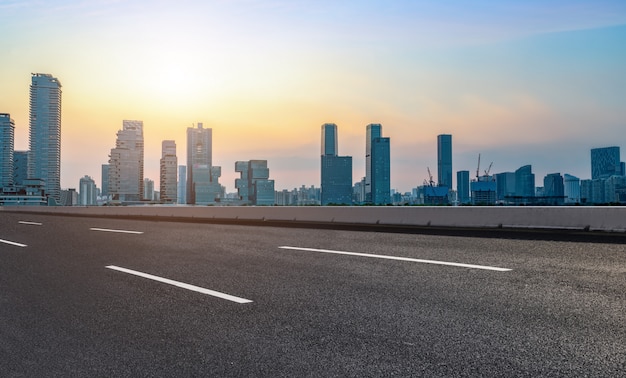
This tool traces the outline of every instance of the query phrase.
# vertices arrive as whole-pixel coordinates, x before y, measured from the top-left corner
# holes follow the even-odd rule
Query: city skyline
[[[220,182],[232,193],[237,172],[229,168],[236,161],[250,157],[268,160],[277,189],[298,187],[303,184],[319,186],[319,125],[330,121],[341,128],[342,155],[353,156],[353,184],[366,175],[362,143],[364,126],[373,122],[385,125],[385,135],[391,138],[391,188],[407,192],[427,178],[426,167],[436,167],[436,135],[454,134],[453,171],[475,171],[479,152],[486,167],[493,160],[492,172],[514,171],[524,165],[532,165],[538,187],[546,174],[559,172],[590,179],[589,149],[624,145],[623,129],[626,112],[621,99],[626,98],[626,52],[615,47],[626,43],[626,4],[617,1],[581,2],[508,2],[504,4],[473,3],[471,7],[455,1],[445,5],[422,2],[369,3],[293,2],[190,2],[176,8],[163,3],[149,7],[144,1],[79,3],[71,1],[45,5],[13,1],[0,5],[0,44],[8,54],[0,69],[0,113],[9,113],[15,121],[15,150],[28,150],[28,73],[45,71],[63,82],[61,188],[75,188],[86,174],[101,182],[99,172],[114,142],[120,120],[141,118],[145,126],[145,177],[158,182],[161,140],[176,140],[184,149],[185,129],[197,120],[214,130],[214,165],[225,167]]]

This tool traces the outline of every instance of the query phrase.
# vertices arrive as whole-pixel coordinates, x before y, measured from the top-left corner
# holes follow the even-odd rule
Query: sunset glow
[[[0,112],[10,113],[16,124],[16,149],[28,150],[28,90],[31,72],[51,73],[63,84],[61,187],[77,187],[80,176],[91,175],[100,186],[100,165],[106,162],[123,119],[143,119],[146,151],[145,177],[158,181],[161,140],[173,139],[177,141],[179,164],[185,164],[185,129],[198,121],[213,129],[213,162],[222,167],[221,183],[233,192],[236,160],[266,159],[277,190],[303,185],[319,185],[319,128],[325,121],[338,124],[339,154],[354,156],[354,182],[364,176],[365,124],[382,123],[391,141],[391,187],[406,192],[426,178],[426,167],[436,166],[436,134],[447,133],[454,135],[454,170],[474,170],[478,153],[494,164],[494,171],[512,170],[531,163],[538,179],[553,171],[589,178],[589,149],[609,145],[625,145],[626,107],[626,1],[551,1],[468,2],[394,1],[209,1],[151,2],[143,0],[82,2],[66,0],[46,3],[8,0],[0,2]]]

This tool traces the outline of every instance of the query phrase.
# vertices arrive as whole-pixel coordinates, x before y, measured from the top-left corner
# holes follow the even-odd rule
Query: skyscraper
[[[327,123],[322,125],[321,174],[321,205],[336,204],[343,204],[348,205],[352,203],[352,156],[338,156],[337,126],[331,123]]]
[[[437,153],[438,175],[438,185],[447,187],[452,189],[452,136],[448,134],[437,135]]]
[[[275,201],[274,180],[269,180],[269,169],[267,166],[267,160],[252,160],[248,161],[239,161],[235,162],[235,171],[240,173],[240,178],[235,180],[235,187],[237,188],[239,197],[243,203],[260,206],[263,205],[274,205]]]
[[[83,206],[96,205],[97,203],[96,199],[97,197],[97,189],[94,181],[89,175],[85,175],[79,182],[78,204]]]
[[[109,164],[102,164],[101,169],[101,195],[106,198],[109,194]]]
[[[564,201],[565,197],[564,190],[564,180],[560,173],[554,173],[544,176],[544,196],[546,200],[549,204],[558,205],[562,205]]]
[[[13,119],[11,119],[10,114],[0,113],[0,191],[4,188],[10,187],[14,185],[14,144],[15,124]]]
[[[30,144],[30,154],[28,172],[29,178],[44,180],[44,192],[57,202],[60,202],[60,163],[61,129],[61,84],[58,79],[48,74],[34,73],[32,79],[30,90],[29,138]]]
[[[530,164],[522,167],[515,171],[515,185],[516,187],[515,194],[517,197],[521,197],[522,203],[526,199],[528,199],[535,196],[535,176],[532,172],[532,168]]]
[[[326,123],[322,125],[321,130],[322,134],[321,135],[322,139],[321,146],[321,155],[334,156],[338,155],[337,125],[333,123]]]
[[[146,177],[143,181],[143,200],[153,201],[155,198],[154,181]]]
[[[579,178],[568,174],[564,174],[564,189],[565,203],[581,203],[581,184]]]
[[[28,169],[29,151],[14,151],[13,154],[14,169],[13,180],[13,185],[19,188],[24,186],[24,181],[28,179]]]
[[[194,204],[205,201],[197,201],[195,193],[199,190],[203,193],[203,197],[209,196],[208,187],[211,181],[212,153],[212,129],[204,129],[202,123],[198,123],[196,128],[191,127],[187,129],[187,196],[187,204]]]
[[[176,144],[174,140],[164,140],[162,143],[162,157],[160,161],[160,196],[161,202],[168,203],[177,203],[177,167]]]
[[[366,202],[377,205],[386,204],[390,203],[390,139],[382,136],[382,126],[379,124],[370,124],[366,126],[366,180],[365,184],[366,198]]]
[[[187,172],[185,165],[178,165],[178,182],[177,197],[178,197],[177,204],[187,204],[186,198],[186,194]]]
[[[458,200],[459,204],[466,204],[470,203],[470,186],[469,171],[466,170],[462,171],[457,171],[457,192]]]
[[[113,200],[126,201],[139,201],[143,198],[144,190],[144,154],[143,125],[143,121],[135,121],[123,120],[123,129],[118,131],[116,143],[116,147],[111,150],[109,164],[109,195],[111,195]]]
[[[616,146],[608,147],[591,149],[591,169],[592,179],[605,179],[615,175],[623,175],[620,160],[620,148]]]

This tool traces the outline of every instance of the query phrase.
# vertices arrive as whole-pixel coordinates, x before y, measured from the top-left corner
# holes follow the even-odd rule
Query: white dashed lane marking
[[[189,290],[231,301],[242,304],[253,302],[247,299],[234,296],[220,292],[173,280],[149,274],[112,265],[109,266],[106,266],[106,268],[122,272],[141,277],[164,283]]]
[[[144,233],[140,231],[124,230],[111,229],[99,228],[90,228],[90,230],[94,231],[109,232],[118,233],[137,234],[142,234]]]
[[[325,253],[345,255],[383,259],[394,260],[421,263],[451,266],[478,269],[497,271],[503,272],[512,270],[513,269],[506,268],[469,264],[461,263],[419,259],[404,257],[391,256],[387,255],[382,255],[362,253],[340,251],[321,249],[307,248],[284,246],[277,247],[282,249],[303,251]]]

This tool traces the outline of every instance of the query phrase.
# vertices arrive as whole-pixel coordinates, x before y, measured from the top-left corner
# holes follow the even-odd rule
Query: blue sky
[[[267,159],[278,189],[302,185],[319,185],[320,124],[328,121],[339,124],[339,154],[354,156],[354,181],[364,175],[365,124],[383,123],[383,134],[392,138],[392,187],[406,192],[427,178],[426,166],[436,171],[436,134],[453,134],[454,169],[475,171],[478,152],[487,163],[494,161],[492,172],[510,171],[531,163],[539,186],[545,173],[568,173],[584,178],[590,177],[589,149],[616,144],[624,149],[626,114],[626,2],[622,1],[215,1],[0,1],[0,50],[5,58],[0,63],[0,112],[9,112],[16,121],[16,148],[28,148],[28,88],[31,72],[52,73],[63,83],[62,187],[76,187],[81,176],[91,175],[99,182],[100,164],[105,163],[123,119],[142,119],[146,129],[146,176],[158,180],[158,161],[162,139],[176,139],[180,164],[184,164],[185,128],[198,121],[214,129],[214,163],[222,166],[222,183],[232,192],[235,160]]]

